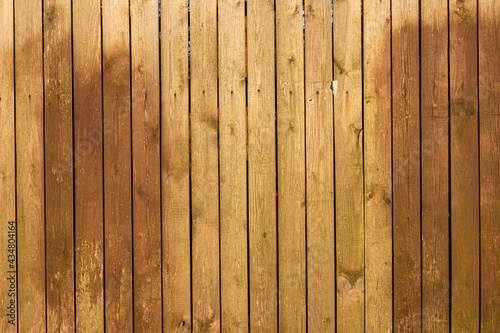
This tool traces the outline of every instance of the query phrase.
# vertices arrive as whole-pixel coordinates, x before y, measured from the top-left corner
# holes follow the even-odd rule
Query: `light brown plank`
[[[245,2],[240,0],[219,0],[218,5],[218,42],[219,64],[219,145],[220,183],[220,230],[221,284],[221,330],[225,332],[249,332],[248,304],[247,219],[246,156],[246,96],[245,31]]]
[[[42,2],[23,0],[15,3],[15,53],[16,107],[16,149],[17,171],[17,212],[18,234],[18,266],[19,332],[32,331],[42,332],[46,330],[45,255],[45,218],[44,195],[44,146],[43,65],[42,32]]]
[[[103,94],[104,183],[105,263],[105,311],[106,329],[113,331],[132,331],[133,320],[132,285],[133,281],[132,260],[133,251],[132,246],[131,158],[130,61],[129,38],[129,9],[128,2],[123,1],[103,0],[102,5]]]
[[[277,262],[276,229],[276,168],[275,101],[274,16],[274,1],[248,0],[247,5],[248,84],[248,190],[249,232],[250,308],[250,326],[252,331],[261,332],[277,332],[278,327],[277,308]]]
[[[103,251],[103,171],[102,148],[102,93],[101,70],[101,28],[100,1],[73,0],[73,62],[74,84],[74,126],[75,196],[75,264],[76,286],[75,294],[76,300],[76,329],[80,332],[85,332],[93,330],[104,331],[104,285],[103,276],[104,272]]]
[[[449,198],[449,175],[448,168],[449,164],[448,99],[448,15],[447,8],[448,2],[444,0],[434,1],[423,0],[421,6],[421,119],[422,199],[422,330],[428,332],[442,332],[449,331]]]
[[[14,85],[15,80],[14,65],[14,9],[12,0],[0,2],[0,29],[3,33],[0,42],[0,83],[0,208],[0,220],[4,225],[5,231],[0,234],[0,247],[13,252],[6,253],[8,261],[4,265],[5,270],[17,270],[17,265],[15,260],[17,254],[13,246],[9,249],[9,239],[16,240],[16,207],[15,186],[16,179],[15,160],[15,101],[14,96],[15,92]],[[0,281],[0,293],[4,296],[0,298],[0,305],[5,314],[0,317],[0,331],[8,333],[17,332],[17,295],[11,291],[11,282],[5,278]],[[9,226],[8,221],[15,221]]]
[[[171,1],[163,1],[161,5],[161,28],[162,32],[161,45],[161,120],[162,131],[161,144],[162,203],[163,261],[163,328],[165,332],[191,332],[190,227],[190,181],[189,131],[188,30],[188,9],[186,0],[175,0]]]
[[[279,292],[279,331],[306,331],[306,286],[305,205],[305,156],[304,105],[304,77],[303,12],[302,1],[296,0],[278,0],[276,4],[276,24],[277,98],[277,116],[278,192],[278,262],[279,280],[278,284]]]
[[[364,325],[364,247],[363,176],[362,82],[361,33],[361,2],[357,0],[349,0],[341,2],[334,2],[333,12],[334,58],[334,80],[338,82],[338,97],[334,104],[335,109],[334,124],[335,128],[336,230],[337,262],[337,327],[339,331],[363,331]]]
[[[192,230],[192,302],[193,332],[220,332],[220,307],[219,244],[219,210],[218,145],[217,66],[217,0],[212,0],[192,2],[190,6],[191,86],[191,134]]]
[[[496,332],[500,331],[500,228],[500,111],[500,19],[500,4],[493,0],[480,2],[478,9],[479,37],[479,103],[480,113],[479,117],[480,149],[480,175],[481,243],[481,332]]]
[[[306,140],[307,210],[307,272],[308,306],[307,310],[308,330],[312,332],[333,332],[335,328],[335,278],[335,246],[334,177],[333,94],[330,88],[333,80],[332,37],[332,20],[331,3],[327,1],[315,0],[305,0],[305,76],[306,118]]]
[[[393,102],[392,106],[393,114],[393,238],[394,268],[394,331],[398,332],[415,331],[421,331],[421,240],[420,229],[421,225],[420,210],[420,161],[419,76],[419,29],[418,25],[419,11],[417,0],[394,0],[392,4],[392,72]]]
[[[465,0],[449,3],[450,59],[450,112],[451,170],[451,225],[452,267],[451,278],[452,282],[451,327],[453,331],[479,332],[479,301],[480,291],[479,270],[479,174],[478,151],[478,108],[477,27],[477,8],[476,1]]]
[[[364,71],[363,75],[364,91],[363,101],[364,105],[364,171],[365,189],[364,194],[365,216],[365,332],[392,332],[392,297],[393,293],[392,274],[392,188],[391,143],[391,41],[390,0],[371,0],[363,3],[363,39]]]
[[[45,184],[46,203],[47,299],[47,331],[75,331],[74,280],[73,207],[73,161],[72,72],[71,19],[71,1],[65,0],[47,0],[43,2],[44,26],[44,65],[45,103]]]
[[[130,2],[131,28],[132,103],[132,112],[133,218],[133,227],[134,247],[133,251],[134,269],[134,331],[139,332],[158,332],[162,330],[161,254],[161,224],[160,141],[159,78],[159,34],[158,1],[154,0],[133,0]]]

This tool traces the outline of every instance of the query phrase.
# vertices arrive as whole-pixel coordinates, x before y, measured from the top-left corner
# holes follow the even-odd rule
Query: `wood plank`
[[[45,94],[45,181],[46,209],[46,243],[47,259],[46,263],[47,293],[47,331],[75,331],[74,280],[73,208],[73,136],[72,89],[71,0],[47,0],[43,2],[44,26],[44,72]]]
[[[500,268],[500,205],[500,164],[499,159],[500,145],[500,60],[498,56],[500,52],[500,7],[498,2],[491,0],[481,2],[478,8],[479,32],[479,100],[480,114],[479,118],[480,148],[480,186],[481,246],[480,250],[481,260],[481,332],[495,332],[500,331],[500,278],[499,274]]]
[[[219,201],[218,156],[218,107],[217,84],[218,69],[217,48],[217,0],[212,0],[200,2],[194,2],[190,4],[191,99],[191,146],[192,222],[192,302],[193,332],[220,332],[220,307],[219,244]]]
[[[103,98],[104,182],[105,278],[105,311],[106,329],[113,331],[131,331],[133,327],[133,311],[132,230],[131,148],[130,71],[129,9],[128,2],[122,1],[104,0],[102,4],[102,14],[103,86]]]
[[[374,0],[363,2],[363,28],[364,94],[363,98],[364,112],[363,134],[364,138],[364,169],[365,241],[365,332],[392,332],[392,317],[393,313],[392,304],[393,291],[392,274],[392,199],[391,103],[391,21],[390,0],[378,1]]]
[[[221,302],[221,330],[227,332],[249,332],[248,303],[247,218],[246,140],[246,103],[245,2],[238,0],[220,0],[218,4],[219,99],[219,129],[220,227]]]
[[[248,82],[248,195],[249,227],[250,315],[250,326],[252,331],[261,332],[277,332],[278,328],[277,307],[277,256],[276,233],[276,180],[275,87],[274,33],[275,29],[274,12],[274,1],[248,0],[247,6]]]
[[[189,112],[189,73],[188,50],[188,7],[185,0],[174,0],[161,2],[161,28],[162,32],[161,45],[161,124],[162,128],[161,145],[162,204],[163,260],[163,331],[168,332],[174,331],[181,332],[191,332],[191,295],[190,208],[190,173]]]
[[[392,2],[392,41],[393,133],[393,207],[394,299],[394,331],[419,331],[421,327],[421,229],[420,204],[420,123],[419,114],[420,110],[419,99],[419,9],[417,0],[397,0]]]
[[[450,59],[450,100],[451,182],[451,227],[452,265],[451,278],[452,282],[451,329],[455,331],[475,332],[479,330],[479,301],[480,289],[479,270],[479,173],[478,150],[478,87],[477,48],[477,2],[470,0],[449,3]]]
[[[308,306],[307,310],[308,330],[314,332],[333,332],[335,328],[335,278],[335,245],[334,178],[333,94],[330,88],[333,80],[332,37],[332,8],[330,2],[319,0],[305,0],[305,63],[306,133],[307,219],[307,274]]]
[[[0,220],[4,225],[5,231],[0,234],[0,245],[2,249],[9,249],[9,239],[16,239],[15,222],[10,229],[7,221],[16,221],[16,183],[15,128],[15,97],[14,48],[14,6],[12,0],[0,2],[0,29],[3,33],[0,42],[0,82],[0,208]],[[0,331],[8,333],[17,332],[17,315],[18,311],[17,300],[17,295],[11,294],[11,282],[5,278],[0,281],[0,292],[3,296],[0,300],[0,306],[6,313],[0,317]],[[7,260],[14,260],[14,262],[5,262],[3,267],[7,270],[17,270],[15,259],[16,252],[8,254]],[[10,237],[11,230],[14,236]],[[14,313],[8,308],[12,307]],[[11,301],[15,302],[12,306]]]
[[[15,37],[16,127],[17,192],[18,255],[18,271],[19,331],[31,330],[41,332],[46,329],[45,250],[44,165],[44,134],[43,75],[42,2],[25,1],[16,1],[15,8]]]
[[[102,96],[101,63],[101,14],[100,1],[73,0],[73,46],[74,100],[74,128],[75,226],[76,326],[77,331],[104,331],[104,285],[103,276],[104,272],[103,251],[103,176],[102,143]]]
[[[130,2],[131,36],[132,94],[132,113],[133,217],[133,237],[134,247],[133,251],[134,271],[134,330],[138,332],[157,332],[162,330],[161,253],[161,212],[160,151],[159,58],[159,34],[158,1],[154,0],[134,0]]]
[[[306,330],[306,257],[305,210],[306,206],[305,195],[305,167],[304,78],[303,12],[302,1],[298,0],[282,1],[276,1],[276,27],[277,97],[278,189],[278,262],[279,280],[278,284],[279,292],[279,331],[297,331],[302,332]]]
[[[429,332],[442,332],[449,331],[449,286],[449,175],[448,168],[449,164],[448,97],[448,23],[447,0],[423,0],[421,6],[421,149],[422,169],[421,173],[422,229],[422,330]]]
[[[364,331],[364,256],[363,163],[362,83],[361,26],[361,1],[350,0],[341,2],[334,2],[333,9],[334,60],[334,78],[338,83],[338,97],[334,105],[335,148],[336,210],[337,282],[337,327],[339,331]]]

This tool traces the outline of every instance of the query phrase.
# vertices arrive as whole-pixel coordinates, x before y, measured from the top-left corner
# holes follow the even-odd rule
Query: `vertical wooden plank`
[[[240,0],[219,0],[218,5],[218,37],[219,59],[219,131],[220,191],[220,230],[221,284],[221,330],[225,332],[248,332],[248,306],[247,223],[246,152],[246,78],[245,49],[245,2]]]
[[[362,331],[364,327],[364,230],[363,193],[363,156],[362,91],[361,24],[361,2],[357,0],[335,1],[333,9],[334,59],[334,78],[338,83],[338,98],[335,102],[335,151],[336,203],[337,285],[337,327],[339,331]]]
[[[93,330],[104,331],[104,285],[103,276],[104,272],[103,251],[103,171],[102,148],[102,93],[101,60],[101,14],[100,1],[73,0],[73,51],[74,117],[75,228],[76,324],[77,331],[85,332]]]
[[[193,331],[219,332],[220,326],[219,225],[218,142],[218,103],[217,78],[218,74],[217,57],[217,0],[208,0],[206,1],[193,1],[190,6],[191,102],[191,146],[192,218],[192,307]]]
[[[306,283],[305,266],[306,254],[305,237],[305,147],[304,114],[304,76],[303,11],[302,0],[276,0],[276,34],[277,90],[278,172],[278,225],[279,317],[279,331],[286,331],[295,330],[301,332],[306,331]]]
[[[12,0],[0,2],[0,29],[3,33],[0,42],[0,82],[0,208],[0,219],[3,229],[0,235],[0,247],[7,250],[9,245],[9,239],[16,239],[9,236],[9,229],[8,221],[16,221],[16,211],[15,184],[16,180],[15,167],[16,158],[15,153],[15,122],[14,75],[14,6]],[[0,317],[0,331],[8,333],[17,332],[17,295],[11,294],[11,281],[3,278],[0,283],[0,292],[3,297],[0,298],[0,306],[7,313]],[[7,254],[15,257],[8,256],[7,260],[14,260],[13,262],[6,262],[1,266],[6,270],[18,269],[15,259],[16,252]]]
[[[423,0],[420,5],[421,11],[421,144],[422,224],[422,330],[428,332],[440,332],[449,331],[449,197],[449,175],[448,168],[449,164],[448,99],[448,0]]]
[[[160,332],[162,328],[161,258],[161,245],[160,150],[159,77],[159,14],[158,1],[154,0],[132,0],[130,4],[131,26],[132,97],[132,127],[133,189],[134,285],[134,330],[138,332]]]
[[[129,11],[128,1],[103,0],[102,5],[102,16],[103,84],[104,186],[105,260],[105,311],[106,329],[113,331],[131,331],[133,322],[132,285],[132,244],[131,179],[131,139],[130,88]]]
[[[189,120],[189,74],[188,51],[188,6],[186,0],[174,0],[161,2],[161,28],[162,32],[161,45],[161,124],[162,128],[161,145],[162,203],[163,261],[163,331],[168,332],[174,331],[181,332],[191,332],[191,283],[190,276],[191,272],[190,247],[190,191]]]
[[[500,331],[500,226],[500,138],[500,60],[499,56],[500,52],[500,4],[495,0],[481,1],[478,7],[479,13],[479,102],[481,113],[479,120],[480,124],[480,168],[481,181],[480,185],[481,193],[480,201],[481,205],[481,324],[481,332],[495,332]]]
[[[75,331],[74,294],[74,280],[73,207],[73,160],[72,73],[71,0],[44,0],[44,64],[45,102],[45,183],[46,205],[47,297],[47,331]]]
[[[363,2],[363,51],[364,71],[363,75],[364,93],[363,99],[364,111],[364,173],[365,187],[364,194],[365,216],[365,332],[392,332],[392,298],[393,294],[392,273],[392,202],[391,99],[391,23],[390,0],[372,0]]]
[[[474,332],[479,330],[479,297],[480,293],[479,270],[479,176],[478,149],[478,97],[477,38],[477,2],[473,0],[456,1],[450,1],[449,5],[450,53],[450,128],[451,154],[451,224],[452,268],[451,277],[452,283],[451,330]]]
[[[312,332],[333,332],[335,328],[335,278],[335,254],[334,173],[333,98],[331,87],[333,78],[332,43],[332,7],[330,1],[314,0],[305,0],[305,62],[306,116],[306,138],[307,212],[307,267],[308,311],[307,315],[308,325],[308,330]]]
[[[248,0],[247,5],[248,94],[248,185],[249,237],[250,305],[250,326],[252,331],[261,332],[277,332],[278,327],[277,308],[277,263],[276,230],[276,174],[275,93],[274,0],[263,1],[259,0]]]
[[[46,327],[45,270],[45,218],[44,195],[44,131],[43,82],[42,13],[42,2],[24,0],[15,2],[15,41],[16,59],[15,64],[16,98],[17,208],[18,238],[18,256],[19,272],[18,276],[19,322],[19,331],[34,330],[38,332],[44,331]]]
[[[418,25],[419,15],[418,0],[393,0],[392,5],[392,40],[393,134],[393,237],[394,265],[394,331],[419,331],[421,327],[421,284],[420,185],[420,125],[419,114],[420,110],[419,99],[419,30]]]

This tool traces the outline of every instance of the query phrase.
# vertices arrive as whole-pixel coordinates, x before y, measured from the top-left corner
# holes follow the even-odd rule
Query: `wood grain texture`
[[[46,331],[45,254],[44,159],[44,139],[43,70],[42,3],[25,0],[15,2],[15,52],[16,137],[17,201],[18,247],[18,271],[19,331]]]
[[[163,1],[161,5],[161,28],[162,32],[161,45],[161,124],[162,128],[161,143],[162,216],[163,304],[163,331],[191,332],[191,301],[190,216],[190,157],[189,128],[189,78],[188,47],[188,8],[185,0],[174,0],[172,1]]]
[[[46,262],[47,294],[47,331],[75,331],[74,284],[73,204],[73,127],[72,104],[72,59],[71,30],[71,1],[65,0],[47,0],[43,2],[44,24],[44,74],[45,96],[45,169],[46,219],[46,244],[47,258]]]
[[[479,117],[480,149],[480,172],[481,246],[481,332],[495,332],[500,331],[500,207],[500,164],[499,160],[500,152],[500,60],[498,56],[500,52],[500,4],[496,1],[491,0],[480,2],[478,6],[479,40],[479,103],[480,113]]]
[[[479,173],[478,150],[478,114],[477,21],[477,8],[476,1],[465,0],[449,3],[450,59],[450,132],[451,150],[450,154],[451,162],[451,241],[452,251],[451,256],[452,264],[451,281],[452,279],[451,330],[456,331],[479,332],[479,301],[480,289],[479,270]]]
[[[447,1],[431,1],[423,0],[421,4],[421,138],[421,144],[422,232],[422,330],[429,332],[440,332],[449,331],[449,286],[449,173],[448,169],[449,165],[448,98],[448,28]]]
[[[158,2],[154,0],[132,0],[130,4],[131,37],[132,99],[132,152],[133,180],[132,184],[133,192],[133,225],[134,295],[134,331],[139,332],[158,332],[162,330],[161,231],[161,212],[160,151],[160,144],[159,45],[159,34]]]
[[[277,332],[278,327],[277,308],[277,281],[276,208],[276,136],[275,132],[276,118],[275,101],[274,16],[274,0],[248,0],[247,5],[248,82],[248,191],[249,231],[250,311],[250,326],[252,331],[261,332]]]
[[[78,332],[97,331],[104,331],[104,294],[103,227],[103,188],[102,111],[101,50],[101,28],[100,1],[73,0],[73,46],[74,124],[75,229],[76,327]]]
[[[209,0],[205,1],[105,0],[5,0],[0,3],[0,152],[0,220],[6,229],[0,235],[0,247],[9,247],[8,221],[18,221],[17,326],[0,316],[0,331],[225,332],[331,332],[446,332],[500,331],[500,189],[500,5],[494,0]],[[0,306],[9,311],[11,282],[5,276],[0,285]]]
[[[278,201],[278,260],[279,280],[278,284],[279,316],[279,331],[306,331],[306,286],[305,205],[305,155],[304,90],[304,58],[302,1],[296,0],[278,0],[276,4],[276,16],[277,106]]]
[[[193,332],[220,332],[220,302],[219,249],[219,197],[218,152],[218,102],[217,79],[218,75],[217,42],[217,0],[209,0],[190,3],[191,89],[191,140],[192,228],[192,302]]]
[[[0,245],[2,249],[8,249],[9,240],[8,227],[7,221],[16,221],[16,186],[15,115],[15,92],[14,53],[14,7],[13,0],[8,0],[0,2],[0,29],[3,33],[0,42],[0,62],[2,65],[0,68],[0,208],[0,219],[6,228],[4,232],[0,233]],[[13,306],[16,313],[18,308],[17,301],[14,297],[8,297],[11,287],[11,282],[5,278],[0,281],[0,293],[4,296],[0,298],[0,307],[6,311],[6,314],[0,317],[0,330],[7,333],[17,332],[17,317],[13,318],[6,315],[12,311],[6,309],[11,305],[11,298],[16,302]],[[6,262],[5,267],[10,268],[10,262]],[[15,258],[10,256],[6,259],[11,260]],[[15,267],[17,270],[17,265],[14,260]],[[8,320],[13,320],[12,325]]]
[[[419,12],[417,0],[397,0],[392,2],[392,53],[393,129],[393,221],[394,289],[394,331],[419,331],[421,327],[421,230],[420,203],[420,137],[419,68],[419,30],[418,26]]]
[[[333,78],[332,39],[332,19],[331,4],[325,1],[315,0],[305,0],[305,73],[306,123],[306,135],[307,217],[307,270],[308,306],[307,310],[308,330],[312,332],[331,332],[335,330],[335,278],[335,241],[334,186],[334,169],[333,96],[331,86]]]
[[[364,64],[363,71],[364,94],[363,98],[364,112],[363,134],[364,142],[364,164],[365,250],[365,332],[392,332],[392,298],[393,294],[392,267],[392,195],[391,104],[391,22],[390,1],[386,0],[382,1],[374,0],[363,2],[363,58]]]
[[[361,2],[357,0],[350,0],[341,2],[334,2],[333,9],[334,63],[334,80],[338,82],[338,98],[334,102],[335,150],[335,194],[336,208],[335,217],[336,221],[337,275],[337,330],[342,331],[362,331],[364,327],[364,241],[363,146],[362,99],[361,9]]]
[[[129,14],[128,2],[123,1],[103,0],[102,8],[103,92],[104,177],[105,269],[105,311],[106,329],[113,331],[131,331],[133,327],[133,314],[132,225],[131,152],[130,65]]]
[[[244,2],[239,0],[219,0],[218,5],[218,46],[219,68],[219,120],[220,210],[221,318],[221,330],[225,332],[249,332],[248,303],[247,211],[246,146],[246,94],[245,13]]]

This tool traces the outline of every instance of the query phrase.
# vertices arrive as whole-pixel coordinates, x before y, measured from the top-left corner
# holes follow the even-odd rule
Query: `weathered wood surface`
[[[305,155],[304,54],[302,1],[276,1],[276,65],[277,131],[277,168],[278,190],[278,303],[279,331],[305,331],[307,322],[306,315],[306,244],[305,221],[306,208],[305,185]]]
[[[221,327],[220,314],[220,276],[219,175],[219,140],[218,83],[217,0],[193,2],[190,7],[190,62],[191,126],[191,196],[192,273],[192,314],[194,331],[219,332]]]
[[[16,166],[16,198],[18,234],[18,289],[19,331],[25,331],[31,330],[42,331],[46,329],[46,312],[45,229],[44,125],[43,53],[42,24],[42,2],[25,1],[16,1],[14,17],[15,23],[15,66]]]
[[[12,300],[15,317],[12,324],[5,312],[0,318],[0,331],[241,332],[317,332],[498,331],[500,327],[500,234],[500,149],[499,145],[500,73],[500,6],[493,0],[366,0],[327,1],[317,0],[180,0],[162,1],[4,0],[0,5],[0,158],[0,251],[4,251],[1,274],[17,274],[14,285],[2,275],[0,304],[6,311]],[[8,252],[15,235],[9,232],[9,220],[17,223],[17,250]]]
[[[73,156],[72,67],[71,20],[71,1],[65,0],[43,1],[44,23],[44,54],[45,126],[45,163],[46,247],[47,331],[71,331],[75,330],[74,287],[73,201]]]
[[[15,83],[14,60],[14,29],[13,0],[3,1],[0,5],[0,28],[4,35],[0,40],[0,61],[3,65],[0,68],[0,208],[0,220],[4,223],[8,223],[8,221],[16,221],[16,164],[15,101]],[[13,307],[13,311],[17,312],[18,304],[14,295],[10,295],[11,281],[3,278],[0,283],[0,293],[5,296],[0,298],[0,306],[7,311],[7,307]],[[0,330],[7,333],[17,332],[17,320],[14,315],[12,318],[5,315],[0,318]],[[14,224],[13,236],[11,238],[8,232],[0,233],[0,244],[8,249],[9,239],[15,239],[16,232]],[[14,253],[8,253],[6,259],[12,261],[13,268],[8,260],[9,269],[18,267],[15,264],[15,250]],[[16,303],[11,305],[11,299]],[[11,311],[9,308],[8,312],[10,315]],[[9,230],[6,224],[6,230]],[[9,295],[8,299],[5,295]],[[12,323],[8,322],[12,319]]]
[[[305,67],[306,147],[307,219],[307,282],[308,304],[307,313],[308,329],[313,332],[333,331],[335,327],[335,278],[335,250],[334,187],[334,147],[333,96],[330,86],[333,79],[331,7],[327,1],[305,1],[305,23],[307,27],[305,37]]]
[[[481,306],[480,331],[485,332],[495,332],[500,330],[500,199],[500,61],[498,55],[500,51],[500,6],[495,0],[480,1],[478,6],[479,80],[479,105],[480,177],[480,256],[481,291],[480,298]]]
[[[479,215],[479,185],[478,88],[477,1],[466,0],[457,2],[449,2],[449,10],[450,52],[449,56],[450,98],[450,134],[451,224],[451,329],[457,331],[478,332],[480,323],[479,313],[480,295],[480,265],[479,232],[480,228]]]
[[[422,330],[436,332],[449,331],[449,301],[450,297],[449,268],[450,262],[449,249],[449,156],[448,119],[449,115],[448,90],[448,27],[447,1],[426,1],[421,3],[421,126],[422,224]]]
[[[364,266],[365,282],[364,286],[365,296],[365,332],[387,332],[392,330],[393,309],[392,305],[393,293],[392,268],[393,264],[392,247],[392,234],[393,226],[392,211],[393,207],[392,184],[392,167],[391,74],[391,21],[390,0],[382,1],[366,1],[363,6],[363,70],[364,93],[363,98],[364,116],[363,121],[364,161],[365,249],[365,259]]]
[[[162,288],[161,243],[162,237],[161,204],[160,141],[160,86],[159,39],[157,33],[159,29],[158,2],[154,0],[138,0],[130,2],[131,71],[132,133],[132,169],[133,231],[133,269],[134,278],[133,283],[134,311],[133,322],[135,332],[157,332],[162,330]]]
[[[252,331],[263,332],[278,332],[277,315],[277,245],[276,238],[277,234],[276,185],[276,137],[275,128],[276,124],[275,95],[275,76],[274,1],[249,0],[247,4],[247,16],[248,106],[248,214],[249,242],[248,246],[249,256],[249,278],[250,326]]]
[[[75,287],[76,309],[76,331],[104,330],[104,229],[103,183],[102,88],[102,70],[100,1],[93,1],[73,0],[73,56],[74,130],[74,146],[75,234]]]
[[[164,36],[160,40],[161,46],[161,186],[162,214],[162,237],[163,321],[163,331],[191,332],[191,292],[190,203],[190,146],[189,103],[188,22],[188,8],[183,0],[161,2],[160,27]]]
[[[393,198],[393,264],[394,330],[399,332],[410,331],[420,331],[421,325],[421,222],[420,210],[421,206],[420,171],[421,162],[419,67],[419,34],[418,21],[419,17],[418,0],[398,0],[392,2],[392,114]]]
[[[362,87],[362,26],[361,21],[362,7],[359,1],[349,0],[340,2],[336,1],[333,6],[333,32],[334,80],[338,82],[338,98],[335,99],[334,108],[335,148],[335,210],[336,232],[336,259],[337,329],[341,331],[364,331],[364,280],[365,276],[364,263],[365,259],[364,248],[364,195],[363,191],[364,177],[363,141],[364,134],[363,130]]]

